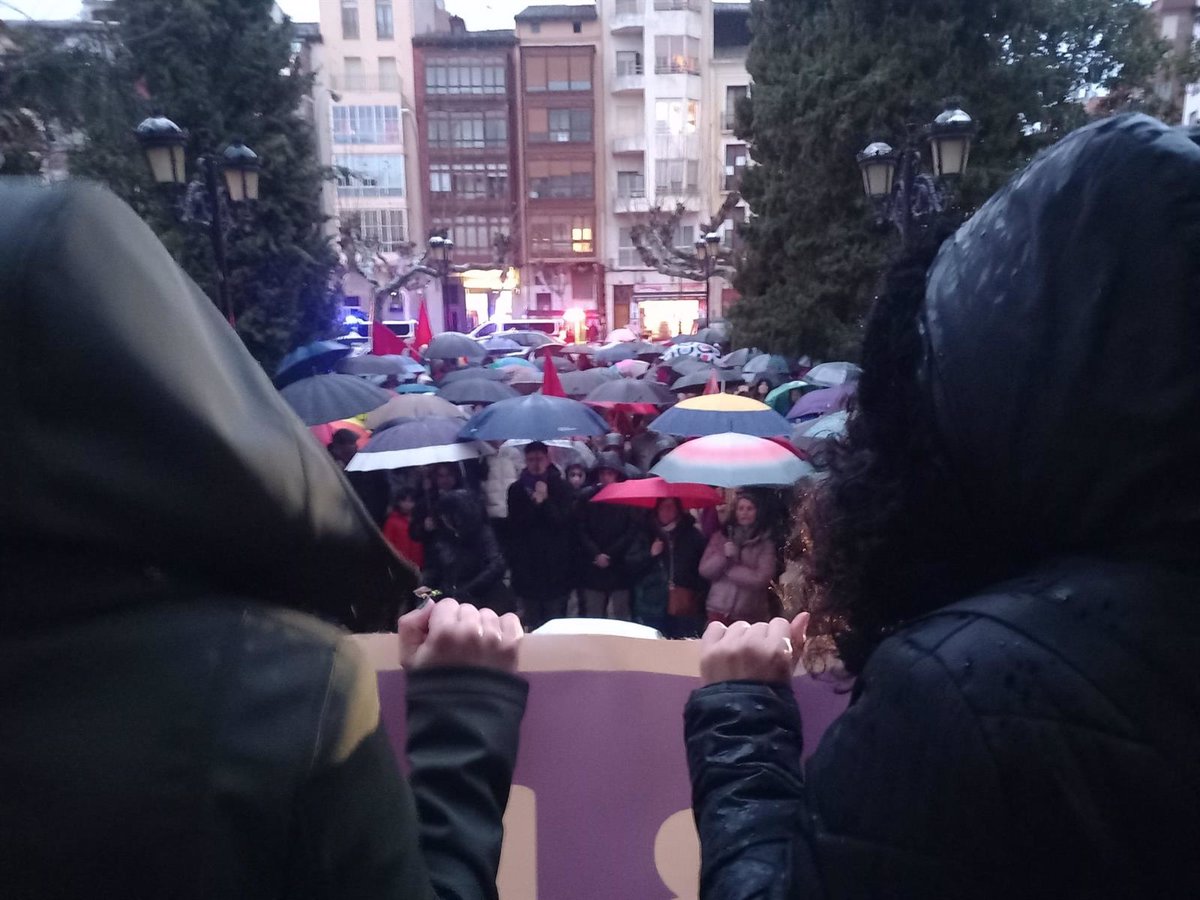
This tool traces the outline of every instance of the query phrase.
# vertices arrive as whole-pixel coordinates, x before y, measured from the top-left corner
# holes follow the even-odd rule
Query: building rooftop
[[[414,35],[413,40],[414,46],[455,47],[486,46],[511,46],[517,43],[516,31],[504,29],[496,30],[439,32]]]
[[[581,5],[554,4],[550,5],[536,5],[527,7],[513,17],[518,22],[535,21],[593,21],[598,19],[597,9],[594,4]]]

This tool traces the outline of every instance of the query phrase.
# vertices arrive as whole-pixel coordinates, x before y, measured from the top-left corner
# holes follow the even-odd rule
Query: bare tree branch
[[[704,260],[691,248],[675,247],[675,237],[681,220],[687,213],[686,207],[680,203],[670,210],[665,210],[660,206],[653,207],[647,215],[647,222],[633,226],[631,235],[634,246],[646,266],[668,276],[704,282],[706,273]],[[731,282],[736,274],[741,254],[721,244],[713,263],[712,274]],[[741,199],[740,192],[729,192],[721,206],[711,218],[701,224],[701,235],[718,231],[729,218]]]

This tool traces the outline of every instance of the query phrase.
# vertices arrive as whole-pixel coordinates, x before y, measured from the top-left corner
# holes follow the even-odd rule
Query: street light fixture
[[[943,212],[952,197],[953,183],[965,173],[976,126],[970,115],[956,106],[950,106],[916,135],[911,128],[899,152],[885,142],[873,142],[856,156],[862,175],[864,192],[875,207],[879,223],[889,222],[896,227],[905,246],[909,245],[917,230],[915,226]],[[923,173],[921,144],[929,142],[933,174]]]
[[[258,200],[260,160],[256,153],[239,140],[232,142],[218,157],[210,153],[201,154],[195,161],[199,180],[188,183],[184,156],[189,134],[168,118],[157,113],[141,122],[135,129],[135,135],[144,150],[153,178],[158,184],[188,185],[178,216],[184,221],[196,220],[208,225],[216,268],[219,305],[232,325],[236,322],[228,286],[229,278],[225,244],[226,212],[218,179],[218,169],[224,176],[226,195],[232,203]]]
[[[428,240],[429,249],[435,263],[435,267],[440,274],[440,280],[443,314],[448,322],[457,327],[458,321],[457,313],[451,310],[447,310],[447,303],[451,258],[455,244],[451,238],[436,234]],[[453,314],[447,316],[447,312]]]
[[[715,232],[709,232],[695,242],[697,254],[704,262],[705,284],[705,301],[704,318],[707,325],[712,307],[711,298],[711,287],[713,271],[719,251],[720,235]]]

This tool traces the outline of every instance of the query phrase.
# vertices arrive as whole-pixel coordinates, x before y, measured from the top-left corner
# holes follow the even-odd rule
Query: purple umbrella
[[[831,412],[846,409],[857,388],[857,382],[850,382],[834,387],[810,392],[799,399],[789,412],[786,418],[793,421],[827,414]]]

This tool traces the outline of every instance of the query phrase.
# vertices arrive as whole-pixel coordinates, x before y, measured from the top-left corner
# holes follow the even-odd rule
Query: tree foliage
[[[242,139],[261,159],[260,200],[243,208],[231,208],[226,223],[231,296],[240,336],[268,370],[293,346],[332,333],[336,303],[330,280],[337,258],[324,231],[319,198],[326,173],[317,161],[313,129],[300,110],[311,89],[311,76],[299,71],[293,56],[291,26],[272,19],[272,0],[117,0],[109,34],[61,51],[86,57],[86,68],[72,71],[65,83],[74,86],[48,106],[50,112],[83,139],[69,160],[72,174],[100,180],[129,202],[147,221],[202,289],[216,300],[216,266],[207,227],[196,221],[181,221],[177,213],[178,194],[153,183],[132,128],[152,111],[166,115],[188,132],[187,158],[190,177],[200,156],[218,154],[232,139]]]
[[[960,197],[964,212],[975,207],[1040,150],[1084,121],[1082,98],[1089,89],[1146,83],[1163,56],[1147,12],[1136,0],[784,0],[753,0],[748,68],[754,82],[752,96],[739,104],[737,132],[749,143],[755,164],[746,171],[741,189],[755,215],[743,228],[748,253],[734,284],[744,297],[730,310],[739,343],[822,357],[852,357],[857,351],[862,320],[895,239],[873,226],[854,155],[873,139],[898,145],[941,111],[943,99],[953,94],[980,126]]]

